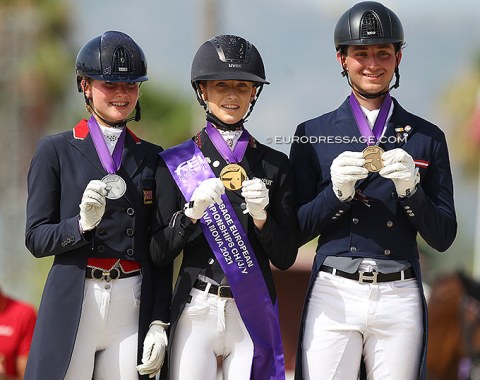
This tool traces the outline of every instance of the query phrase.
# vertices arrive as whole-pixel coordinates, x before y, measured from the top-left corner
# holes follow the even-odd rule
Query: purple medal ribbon
[[[109,151],[99,127],[96,119],[92,115],[88,121],[88,125],[92,139],[98,155],[103,167],[107,173],[112,174],[116,173],[121,164],[126,132],[127,127],[125,126],[117,141],[111,157]]]
[[[244,128],[232,152],[227,144],[218,130],[208,121],[205,129],[207,134],[219,153],[220,153],[227,163],[238,163],[242,160],[248,145],[250,134]]]
[[[367,145],[375,145],[380,138],[384,129],[385,125],[391,105],[392,101],[391,97],[389,93],[386,94],[383,103],[376,120],[374,124],[373,131],[370,127],[368,123],[357,99],[353,93],[349,97],[349,102],[351,107],[359,130],[362,136],[366,138]]]
[[[227,278],[243,321],[254,343],[254,354],[250,380],[285,380],[284,354],[282,345],[278,315],[278,309],[272,304],[266,284],[249,240],[226,194],[222,194],[222,203],[209,206],[200,221],[202,230],[205,237]],[[198,146],[192,140],[188,140],[182,144],[159,153],[163,159],[184,197],[188,200],[199,183],[208,178],[216,178],[214,174]]]

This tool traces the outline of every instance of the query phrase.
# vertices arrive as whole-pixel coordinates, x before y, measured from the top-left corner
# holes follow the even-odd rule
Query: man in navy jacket
[[[399,65],[402,57],[403,29],[399,19],[391,10],[376,2],[363,2],[355,5],[340,17],[335,30],[335,43],[337,59],[352,90],[351,96],[336,110],[300,124],[297,129],[290,156],[293,168],[299,222],[303,243],[318,237],[318,245],[302,319],[295,379],[357,379],[362,358],[364,362],[368,379],[417,379],[425,376],[427,318],[420,273],[419,254],[416,239],[419,234],[434,250],[445,251],[454,241],[457,227],[453,197],[453,186],[445,134],[436,126],[404,110],[396,100],[390,97],[390,90],[399,86]]]

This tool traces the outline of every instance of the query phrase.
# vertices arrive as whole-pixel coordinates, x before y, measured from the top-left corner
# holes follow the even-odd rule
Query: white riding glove
[[[242,190],[241,194],[245,199],[247,207],[245,211],[249,213],[254,219],[261,220],[266,220],[267,216],[265,209],[269,203],[269,194],[267,189],[265,183],[258,178],[255,178],[251,180],[244,180],[242,184]]]
[[[334,192],[338,199],[342,201],[350,200],[355,195],[355,185],[357,181],[366,178],[368,175],[368,170],[363,167],[365,160],[362,152],[356,152],[346,151],[339,154],[333,161],[330,168],[331,179]]]
[[[85,189],[82,198],[80,206],[80,218],[79,223],[82,231],[89,231],[96,227],[100,222],[105,211],[106,201],[105,197],[107,193],[105,183],[99,180],[91,180]]]
[[[391,179],[394,183],[398,197],[406,197],[413,194],[420,179],[420,175],[412,157],[404,150],[400,148],[395,148],[397,149],[389,150],[382,154],[382,158],[384,166],[379,173],[382,177]]]
[[[157,320],[152,322],[144,340],[143,346],[142,363],[136,367],[140,375],[149,375],[149,378],[154,378],[160,371],[163,365],[168,341],[167,336],[165,331],[169,324]]]
[[[196,189],[195,189],[189,202],[185,204],[185,215],[192,219],[198,219],[202,218],[205,211],[208,206],[214,203],[222,203],[221,195],[225,193],[225,187],[219,178],[210,178],[201,182]]]

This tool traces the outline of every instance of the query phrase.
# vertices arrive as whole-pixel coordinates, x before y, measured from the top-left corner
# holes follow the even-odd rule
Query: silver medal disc
[[[122,177],[115,174],[109,174],[102,178],[102,182],[106,183],[106,187],[107,193],[106,198],[114,200],[114,199],[118,199],[122,197],[125,193],[126,189],[126,184]]]

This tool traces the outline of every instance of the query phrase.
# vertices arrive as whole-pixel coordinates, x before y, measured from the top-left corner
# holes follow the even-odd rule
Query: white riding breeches
[[[223,364],[222,368],[223,380],[249,380],[254,349],[252,341],[240,315],[235,302],[233,298],[224,298],[208,293],[208,288],[204,291],[193,288],[190,293],[192,300],[186,305],[178,322],[172,342],[172,353],[170,371],[170,378],[177,380],[217,380],[217,356],[223,357]]]
[[[422,300],[416,279],[371,284],[363,283],[320,271],[317,276],[309,299],[303,335],[302,354],[304,380],[357,380],[362,356],[366,367],[368,380],[411,380],[418,379],[419,365],[422,347],[423,331],[423,321]]]
[[[142,275],[109,281],[90,279],[85,280],[84,300],[74,348],[65,380],[91,379],[96,380],[138,380],[138,373],[136,369],[137,359],[137,346],[140,298]]]

